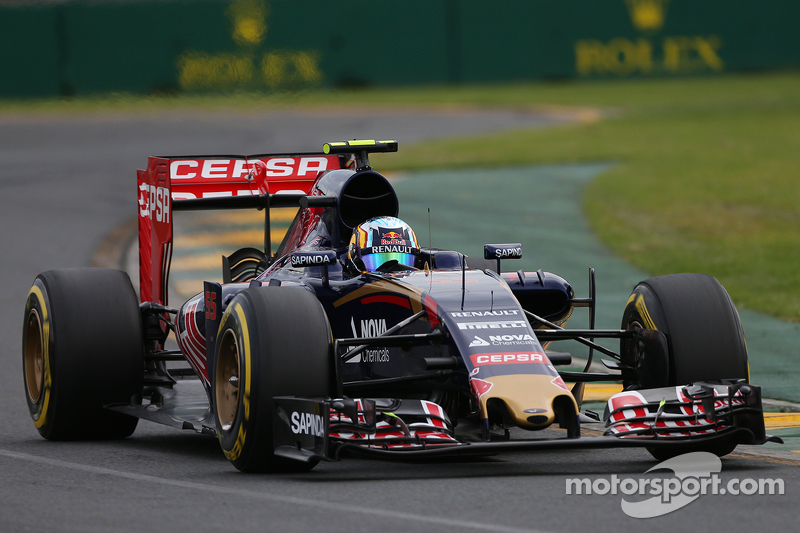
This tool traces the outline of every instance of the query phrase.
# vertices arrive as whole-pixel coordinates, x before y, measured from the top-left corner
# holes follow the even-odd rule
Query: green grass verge
[[[508,133],[480,139],[454,139],[427,144],[415,150],[412,157],[389,164],[411,167],[541,163],[610,160],[620,163],[588,186],[583,203],[591,225],[603,241],[623,258],[652,275],[680,272],[706,272],[720,279],[738,305],[793,321],[800,321],[800,75],[774,75],[657,82],[595,84],[587,87],[570,86],[540,103],[604,106],[612,116],[597,123],[570,125],[549,130]]]
[[[598,86],[580,105],[613,105],[619,114],[600,123],[573,125],[552,130],[500,135],[491,139],[450,141],[426,146],[427,158],[415,153],[414,166],[430,161],[438,165],[575,161],[614,160],[620,164],[588,186],[583,203],[592,227],[606,244],[637,267],[653,275],[687,271],[709,273],[719,278],[739,305],[795,321],[800,320],[800,76],[769,76],[671,82],[655,87],[649,83],[618,87],[618,94],[609,95]]]
[[[521,109],[566,106],[590,107],[602,110],[606,118],[598,122],[581,122],[545,130],[521,131],[485,136],[443,140],[405,147],[397,154],[374,156],[375,167],[392,170],[609,160],[620,163],[589,186],[583,203],[591,225],[605,243],[637,267],[654,275],[684,271],[705,272],[718,277],[738,305],[800,322],[800,74],[779,74],[692,79],[464,87],[441,87],[355,91],[318,91],[294,94],[138,98],[122,95],[93,99],[0,102],[0,115],[105,112],[155,113],[164,111],[199,110],[246,112],[289,107],[344,106],[501,106]]]

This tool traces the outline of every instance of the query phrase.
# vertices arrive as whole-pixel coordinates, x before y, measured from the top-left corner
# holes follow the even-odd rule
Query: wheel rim
[[[222,337],[216,363],[215,380],[217,418],[223,431],[229,432],[232,428],[238,412],[239,400],[239,393],[238,384],[240,372],[240,357],[238,343],[233,330],[227,330]]]
[[[639,359],[639,347],[637,342],[632,342],[631,349],[630,351],[633,357],[633,364],[635,368],[635,366]],[[626,329],[631,329],[638,330],[645,329],[641,322],[637,320],[631,321]]]
[[[43,387],[44,375],[44,346],[42,326],[37,309],[32,309],[29,314],[26,321],[24,341],[24,366],[26,387],[28,395],[32,403],[37,404],[41,396]]]

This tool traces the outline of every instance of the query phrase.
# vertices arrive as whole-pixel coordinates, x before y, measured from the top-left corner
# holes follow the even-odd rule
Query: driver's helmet
[[[416,259],[419,254],[419,245],[413,229],[406,223],[395,217],[384,216],[370,219],[364,222],[355,228],[348,248],[348,259],[359,270],[363,272],[384,270],[393,271],[414,268]]]

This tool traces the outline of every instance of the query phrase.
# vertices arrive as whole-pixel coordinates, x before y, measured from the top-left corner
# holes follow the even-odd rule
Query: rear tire
[[[236,468],[243,472],[298,471],[311,470],[319,461],[301,462],[287,459],[273,455],[273,396],[331,397],[333,353],[331,331],[327,317],[321,305],[313,294],[301,288],[249,288],[238,294],[228,306],[223,316],[217,336],[211,383],[219,440],[225,455]]]
[[[42,273],[36,278],[27,298],[23,331],[23,375],[30,414],[40,434],[51,440],[107,439],[123,438],[132,434],[138,422],[137,418],[104,409],[104,404],[129,403],[141,395],[143,383],[143,343],[141,333],[141,319],[136,296],[127,274],[117,270],[88,268],[55,270]]]
[[[743,331],[737,311],[728,293],[714,277],[702,274],[674,274],[652,278],[637,284],[624,310],[621,329],[639,328],[656,329],[665,334],[669,350],[669,371],[659,383],[649,384],[651,388],[684,385],[699,381],[718,381],[724,379],[749,379],[748,357]],[[687,444],[667,448],[647,448],[656,459],[661,460],[692,451],[706,451],[722,456],[732,452],[736,445],[722,443],[712,446]],[[637,368],[635,341],[623,339],[621,343],[622,362]],[[635,388],[640,385],[635,378],[625,383],[626,388]]]

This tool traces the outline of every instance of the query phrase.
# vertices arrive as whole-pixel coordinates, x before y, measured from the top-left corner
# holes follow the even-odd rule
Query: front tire
[[[23,331],[23,375],[28,407],[36,428],[43,437],[52,440],[106,439],[123,438],[132,434],[138,422],[137,418],[104,409],[104,404],[129,403],[141,394],[143,383],[143,343],[141,333],[141,320],[136,296],[127,274],[118,270],[102,269],[62,269],[42,273],[36,278],[27,298]]]
[[[649,388],[685,385],[699,381],[717,381],[725,379],[749,379],[748,357],[743,331],[737,311],[728,293],[714,277],[702,274],[674,274],[652,278],[637,284],[624,310],[621,329],[641,328],[658,330],[667,337],[669,372],[661,375],[659,382],[647,384]],[[722,457],[733,451],[737,444],[720,443],[709,445],[687,443],[665,448],[647,448],[658,461],[693,451],[707,451]],[[622,339],[621,344],[622,362],[634,368],[638,366],[635,340]],[[642,380],[635,377],[625,383],[627,389],[640,387]],[[644,371],[652,379],[656,372]]]
[[[245,472],[286,471],[303,471],[314,467],[318,461],[304,463],[275,456],[273,452],[273,396],[328,397],[332,395],[333,356],[331,331],[327,317],[321,305],[313,294],[301,288],[264,287],[247,289],[233,299],[223,315],[217,337],[211,383],[219,440],[225,456],[239,470]]]
[[[699,381],[714,381],[724,379],[749,379],[748,357],[743,331],[736,308],[727,292],[714,277],[703,274],[672,274],[649,279],[638,284],[628,301],[623,314],[621,329],[642,328],[660,330],[667,338],[669,353],[669,372],[653,387],[683,385]],[[624,363],[636,367],[635,343],[624,338],[621,344],[621,353]]]

